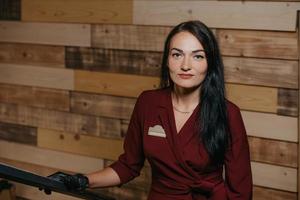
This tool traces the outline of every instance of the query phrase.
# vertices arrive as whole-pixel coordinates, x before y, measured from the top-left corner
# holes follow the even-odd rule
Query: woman
[[[161,84],[162,89],[143,92],[139,97],[135,106],[124,143],[124,152],[115,163],[105,169],[85,176],[81,175],[76,175],[68,177],[64,180],[67,186],[72,189],[76,188],[83,189],[87,187],[104,187],[123,184],[138,176],[146,157],[150,163],[152,171],[152,182],[148,200],[200,200],[204,199],[217,200],[233,199],[246,200],[251,199],[252,193],[252,180],[248,145],[246,133],[239,109],[237,106],[225,99],[225,94],[223,66],[217,42],[212,33],[204,24],[198,21],[189,21],[177,25],[168,35],[165,45],[162,66]],[[225,170],[225,176],[223,179],[223,165]]]

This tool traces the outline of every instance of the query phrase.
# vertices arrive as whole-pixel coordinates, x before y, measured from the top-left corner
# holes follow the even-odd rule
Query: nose
[[[181,65],[181,70],[185,71],[189,71],[191,68],[190,69],[189,59],[186,57],[184,57],[184,58]]]

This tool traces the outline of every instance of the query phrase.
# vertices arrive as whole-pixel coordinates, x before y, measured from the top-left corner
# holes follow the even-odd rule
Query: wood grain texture
[[[74,86],[74,74],[73,70],[65,69],[52,68],[40,67],[28,65],[6,64],[0,63],[0,82],[3,83],[22,85],[31,86],[43,87],[57,89],[69,90],[73,90]]]
[[[0,139],[3,140],[9,141],[26,144],[36,146],[37,144],[37,128],[28,126],[25,126],[17,124],[4,123],[0,122]]]
[[[102,194],[105,194],[109,196],[112,196],[118,200],[127,200],[131,199],[138,200],[147,200],[148,194],[148,193],[144,191],[140,191],[134,188],[122,187],[109,187],[111,188],[107,188],[99,190]]]
[[[0,20],[20,20],[21,16],[20,0],[2,0],[0,3]]]
[[[98,137],[82,135],[63,132],[55,131],[47,129],[43,129],[39,128],[38,131],[38,147],[46,148],[58,151],[68,152],[70,153],[83,155],[93,157],[99,158],[106,159],[116,160],[123,151],[123,141],[114,139],[107,139]]]
[[[91,36],[91,30],[90,25],[86,24],[75,24],[53,23],[39,23],[23,22],[1,21],[0,24],[0,42],[8,42],[29,43],[38,44],[59,45],[66,46],[64,45],[73,46],[90,46]]]
[[[143,91],[149,89],[153,89],[158,88],[159,84],[159,79],[154,77],[141,76],[135,75],[129,75],[113,73],[95,72],[91,72],[85,71],[75,70],[75,91],[79,91],[97,93],[113,95],[129,97],[136,97]]]
[[[96,47],[108,49],[119,49],[134,50],[157,51],[162,51],[165,39],[167,35],[171,29],[170,27],[148,26],[121,25],[92,25],[92,32],[91,37],[92,41],[91,43],[92,47]]]
[[[278,103],[277,100],[277,89],[275,88],[252,86],[233,84],[226,84],[226,89],[227,94],[226,95],[229,100],[234,102],[235,103],[242,109],[258,111],[271,112],[276,112]]]
[[[119,138],[121,130],[120,120],[101,117],[97,117],[89,115],[83,115],[66,112],[57,111],[45,109],[31,107],[11,104],[0,103],[0,121],[2,122],[11,123],[30,126],[42,128],[53,129],[53,130],[71,132],[81,134],[87,134],[97,136],[111,137],[115,137]]]
[[[297,193],[292,192],[288,192],[284,191],[271,189],[267,188],[254,186],[253,189],[253,200],[264,200],[268,199],[277,200],[297,200]]]
[[[106,49],[94,48],[72,47],[66,47],[66,68],[77,69],[106,72],[111,72],[131,74],[144,75],[155,76],[159,76],[160,74],[162,55],[160,52],[156,52],[129,50],[131,51],[126,50]]]
[[[298,130],[297,123],[298,121],[296,117],[281,116],[274,114],[262,113],[246,111],[241,111],[242,115],[248,135],[251,136],[260,137],[278,140],[293,142],[298,142]]]
[[[285,32],[263,31],[235,30],[217,30],[217,38],[223,55],[234,56],[250,57],[265,58],[271,58],[286,59],[297,60],[298,56],[297,47],[297,36],[296,32]]]
[[[298,90],[284,89],[279,88],[278,91],[278,104],[277,113],[280,115],[295,116],[299,116],[298,113],[298,99],[299,95]]]
[[[36,0],[22,0],[22,20],[25,21],[57,22],[66,22],[89,23],[95,23],[128,24],[132,24],[133,6],[133,0],[90,0],[86,2],[78,0],[67,0],[63,1],[57,0],[40,1]]]
[[[50,89],[46,88],[32,87],[17,85],[4,84],[0,84],[0,102],[5,103],[12,103],[22,105],[26,105],[35,107],[51,109],[63,111],[70,111],[70,102],[69,91],[64,90],[60,90]]]
[[[36,165],[44,166],[48,168],[52,168],[74,172],[87,173],[98,170],[103,168],[103,160],[101,159],[84,156],[78,155],[46,149],[31,146],[27,145],[9,142],[0,140],[0,159],[8,159],[12,160]]]
[[[259,186],[261,186],[286,191],[293,192],[297,192],[297,169],[278,166],[276,165],[265,164],[257,162],[251,162],[251,164],[253,180],[254,185]]]
[[[213,1],[190,1],[187,3],[184,1],[168,0],[160,1],[134,0],[134,24],[153,25],[175,25],[183,21],[200,19],[210,27],[219,28],[251,29],[272,30],[279,30],[296,31],[296,18],[297,12],[300,8],[300,4],[295,2],[294,3],[276,2],[268,3],[270,2],[235,2]],[[276,23],[274,23],[274,19],[276,19]]]
[[[0,43],[0,62],[8,63],[23,64],[52,67],[60,68],[64,68],[65,58],[65,54],[64,47],[60,46],[41,45],[29,44],[7,43]]]
[[[224,69],[225,77],[225,81],[232,83],[249,84],[274,87],[289,88],[298,89],[298,62],[296,61],[279,60],[271,59],[246,58],[240,57],[236,57],[224,56],[223,59],[225,67]]]
[[[297,168],[298,164],[298,159],[297,150],[298,146],[297,143],[290,142],[286,142],[275,140],[261,138],[253,137],[248,137],[250,148],[251,160],[260,162],[265,163],[290,167]]]
[[[71,112],[85,114],[89,114],[98,116],[114,118],[123,119],[129,119],[133,110],[134,104],[135,106],[136,99],[132,98],[118,97],[106,95],[100,95],[84,93],[72,92],[71,95]]]
[[[297,15],[298,22],[297,20],[298,32],[297,36],[298,38],[298,55],[300,55],[300,33],[299,29],[300,25],[300,15],[298,11],[298,17]],[[298,174],[297,178],[298,184],[297,190],[298,188],[298,199],[300,199],[300,171],[298,168]],[[298,106],[298,117],[299,115],[298,120],[298,137],[300,137],[300,110]],[[300,154],[300,148],[298,148],[298,166],[300,166],[300,158],[299,160]],[[298,105],[300,105],[300,99],[299,97],[300,93],[300,89],[298,92]],[[298,67],[300,68],[300,56],[298,56],[298,65],[299,63]],[[300,79],[300,69],[298,72],[298,79]],[[299,85],[299,89],[300,87],[300,81],[298,83]]]

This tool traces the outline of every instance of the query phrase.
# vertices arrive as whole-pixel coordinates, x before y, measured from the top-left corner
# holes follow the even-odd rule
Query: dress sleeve
[[[230,105],[228,108],[228,113],[229,127],[231,135],[231,142],[230,147],[227,152],[225,158],[225,176],[226,188],[229,200],[248,200],[252,199],[252,186],[253,188],[250,160],[249,146],[248,142],[245,128],[240,111],[238,107],[234,105]]]
[[[142,140],[143,130],[143,126],[141,122],[143,121],[142,112],[143,105],[142,100],[142,95],[140,95],[136,103],[131,117],[126,136],[125,137],[123,147],[124,153],[119,156],[118,160],[111,164],[110,166],[118,175],[121,181],[121,184],[127,183],[127,182],[140,175],[140,171],[144,164],[145,157],[144,156]]]

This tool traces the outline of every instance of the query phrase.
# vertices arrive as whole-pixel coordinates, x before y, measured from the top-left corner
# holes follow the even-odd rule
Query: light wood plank
[[[38,131],[38,147],[53,149],[54,150],[67,152],[93,157],[101,158],[105,159],[116,160],[123,151],[123,140],[107,139],[98,137],[82,135],[63,132],[55,131],[47,129],[43,129],[39,128]]]
[[[80,91],[105,94],[121,96],[130,97],[136,97],[143,91],[149,89],[153,89],[158,88],[159,84],[159,79],[154,77],[139,76],[135,75],[116,74],[112,73],[96,72],[83,71],[75,70],[75,90]]]
[[[74,81],[74,74],[73,70],[64,69],[60,69],[41,67],[27,65],[7,64],[2,63],[0,66],[0,82],[3,83],[22,85],[42,87],[57,89],[69,90],[73,90],[74,86],[73,87]]]
[[[29,44],[7,43],[0,43],[0,62],[20,64],[25,64],[41,66],[53,67],[64,68],[65,56],[65,51],[64,47],[60,46],[41,45]]]
[[[171,29],[170,27],[148,26],[121,25],[92,25],[92,47],[96,47],[108,49],[119,49],[136,50],[159,51],[163,51],[163,47],[165,39],[167,35]]]
[[[252,58],[234,57],[224,56],[223,59],[225,67],[224,69],[225,77],[225,81],[231,83],[250,84],[265,86],[277,87],[298,89],[298,62],[296,61],[277,60],[271,59],[262,59]]]
[[[121,130],[120,120],[108,118],[91,116],[92,115],[83,115],[66,112],[57,111],[45,109],[24,106],[11,104],[0,103],[0,121],[2,122],[11,123],[30,126],[51,129],[81,134],[87,134],[96,136],[113,137],[119,138]]]
[[[86,46],[90,46],[91,36],[91,30],[90,25],[86,24],[75,24],[53,23],[40,23],[20,22],[4,21],[0,21],[0,42],[18,42],[23,43],[46,44],[53,45]]]
[[[260,163],[256,162],[251,162],[252,173],[253,179],[253,183],[258,186],[268,187],[271,188],[287,191],[293,192],[297,192],[297,169],[267,164]]]
[[[260,162],[265,163],[290,167],[296,168],[298,165],[298,157],[297,150],[298,146],[297,143],[274,140],[260,138],[254,137],[248,137],[249,144],[250,146],[250,150],[251,160]]]
[[[298,130],[297,125],[298,121],[296,117],[280,116],[275,114],[271,114],[254,112],[246,111],[241,111],[242,115],[248,135],[251,136],[267,138],[285,141],[296,142],[298,142]]]
[[[295,2],[283,3],[285,2],[235,2],[213,1],[190,1],[187,3],[184,1],[168,0],[160,1],[134,0],[134,24],[151,25],[175,25],[183,21],[200,19],[210,27],[221,28],[251,29],[272,30],[280,30],[295,31],[296,18],[297,10],[300,10],[300,4]]]
[[[235,56],[252,57],[265,58],[269,58],[288,59],[297,60],[298,56],[297,47],[297,36],[296,32],[286,32],[264,31],[235,30],[217,30],[217,36],[221,49],[222,55]]]
[[[7,123],[0,122],[0,139],[3,140],[20,143],[36,146],[37,144],[37,128],[33,127]]]
[[[63,1],[57,0],[42,1],[30,0],[22,0],[22,20],[25,21],[57,22],[66,22],[89,23],[103,23],[130,24],[132,23],[133,5],[133,0],[90,0],[86,2],[79,0],[67,0]]]
[[[0,84],[0,102],[5,103],[12,103],[22,105],[34,106],[35,107],[53,109],[63,111],[69,111],[70,105],[69,92],[65,90],[58,90],[45,88],[33,87],[24,86],[18,85]]]
[[[254,186],[253,189],[253,200],[264,200],[268,199],[275,200],[297,200],[297,193],[283,191],[260,187]]]
[[[277,89],[275,88],[252,86],[233,84],[226,84],[227,95],[226,93],[227,98],[235,103],[242,109],[258,111],[271,112],[276,113],[277,111],[277,104],[278,106],[277,97]]]
[[[103,168],[103,160],[101,159],[79,155],[56,151],[35,147],[27,145],[9,142],[0,140],[0,157],[6,159],[28,163],[58,169],[74,172],[89,173]]]
[[[129,119],[133,110],[134,104],[135,106],[136,99],[132,98],[118,97],[106,95],[100,95],[84,93],[72,92],[71,95],[71,111],[76,113],[87,114],[91,114],[93,115],[107,117],[123,119]]]

